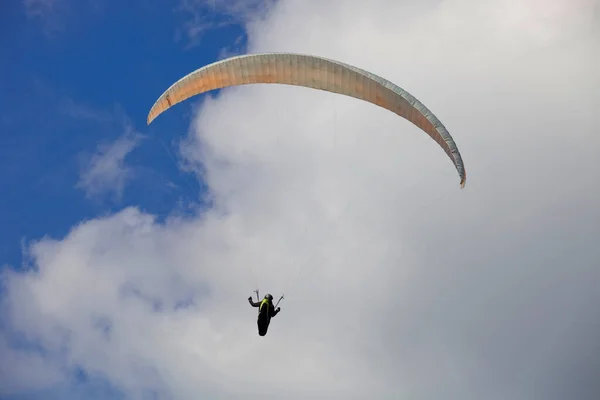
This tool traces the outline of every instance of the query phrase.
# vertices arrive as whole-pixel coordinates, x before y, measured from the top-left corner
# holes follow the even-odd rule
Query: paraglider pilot
[[[248,297],[248,302],[254,307],[259,307],[258,320],[257,318],[258,334],[261,336],[265,336],[267,332],[270,323],[270,319],[279,313],[280,307],[275,308],[273,304],[273,297],[271,294],[267,294],[262,301],[258,302],[253,302],[252,297]]]

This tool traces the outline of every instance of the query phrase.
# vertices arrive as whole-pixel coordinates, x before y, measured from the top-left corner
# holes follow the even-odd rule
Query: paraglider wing
[[[174,84],[162,94],[150,110],[147,120],[148,125],[160,114],[174,105],[196,95],[213,90],[233,86],[251,84],[270,83],[302,86],[344,95],[372,103],[391,111],[413,123],[437,142],[450,158],[459,174],[461,187],[465,186],[466,174],[460,153],[451,135],[435,115],[413,96],[398,86],[376,75],[344,63],[315,56],[287,53],[264,53],[238,56],[225,59],[203,67],[185,76]]]

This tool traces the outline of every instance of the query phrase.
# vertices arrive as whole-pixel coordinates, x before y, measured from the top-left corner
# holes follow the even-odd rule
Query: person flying
[[[273,304],[273,296],[270,294],[266,294],[263,300],[259,302],[254,302],[251,296],[247,298],[249,302],[253,307],[258,307],[259,311],[257,320],[258,334],[261,336],[265,336],[267,332],[270,322],[271,318],[277,315],[280,311],[280,307],[275,308]]]

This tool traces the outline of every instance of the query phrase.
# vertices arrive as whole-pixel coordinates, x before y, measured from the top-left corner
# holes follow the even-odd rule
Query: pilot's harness
[[[283,298],[284,300],[284,295],[282,294],[280,298],[279,298],[277,302],[274,306],[274,308],[277,308],[278,305]],[[268,301],[267,299],[263,299],[259,307],[259,313],[262,308],[263,304],[267,303]],[[259,291],[257,288],[254,292],[256,293],[257,297],[257,301],[260,301]]]

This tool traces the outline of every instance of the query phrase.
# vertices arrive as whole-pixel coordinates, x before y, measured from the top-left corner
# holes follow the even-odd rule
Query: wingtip
[[[147,117],[147,125],[150,125],[156,117],[156,116],[152,114],[154,114],[153,109],[151,109]]]

